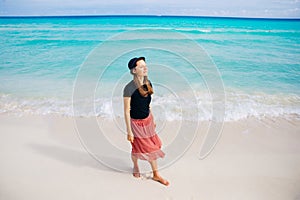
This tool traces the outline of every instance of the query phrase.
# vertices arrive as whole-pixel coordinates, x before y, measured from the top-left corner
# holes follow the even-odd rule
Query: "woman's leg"
[[[137,178],[140,177],[139,169],[138,164],[138,158],[136,156],[132,155],[131,154],[131,158],[133,162],[134,167],[133,165],[133,176]]]
[[[153,173],[153,177],[152,179],[161,183],[167,186],[169,185],[169,182],[161,177],[158,172],[157,161],[155,160],[150,161],[148,162],[152,165],[151,166]]]

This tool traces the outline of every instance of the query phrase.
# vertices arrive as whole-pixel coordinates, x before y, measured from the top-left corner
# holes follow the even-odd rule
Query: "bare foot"
[[[166,186],[170,185],[169,184],[169,182],[161,177],[159,176],[154,176],[152,179],[155,181],[157,181]]]
[[[133,170],[133,175],[135,178],[139,178],[140,176],[139,168],[138,167],[134,167]]]

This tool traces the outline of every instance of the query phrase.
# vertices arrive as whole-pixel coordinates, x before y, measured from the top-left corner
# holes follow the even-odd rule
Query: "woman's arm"
[[[150,114],[152,114],[153,120],[153,122],[156,129],[156,124],[152,111],[151,102],[149,105]],[[153,94],[151,95],[152,97],[153,100]]]
[[[127,130],[127,140],[133,143],[134,139],[134,136],[132,132],[130,120],[130,105],[131,97],[125,97],[123,98],[124,100],[124,112],[125,122]]]

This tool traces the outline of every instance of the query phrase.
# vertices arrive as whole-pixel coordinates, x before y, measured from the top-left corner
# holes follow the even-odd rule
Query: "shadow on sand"
[[[38,153],[46,156],[56,160],[62,162],[78,167],[89,167],[101,170],[108,171],[123,173],[128,173],[132,171],[131,164],[129,158],[122,158],[115,156],[107,157],[109,156],[96,156],[106,163],[114,163],[114,168],[105,165],[101,162],[92,157],[88,152],[82,151],[77,150],[60,146],[55,146],[36,144],[29,144],[28,146],[32,149]]]

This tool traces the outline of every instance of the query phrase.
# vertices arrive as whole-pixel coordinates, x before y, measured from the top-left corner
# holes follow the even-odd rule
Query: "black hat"
[[[130,70],[136,67],[136,63],[140,60],[144,60],[145,62],[145,57],[138,57],[140,58],[134,57],[136,58],[132,58],[128,63],[128,67]]]

